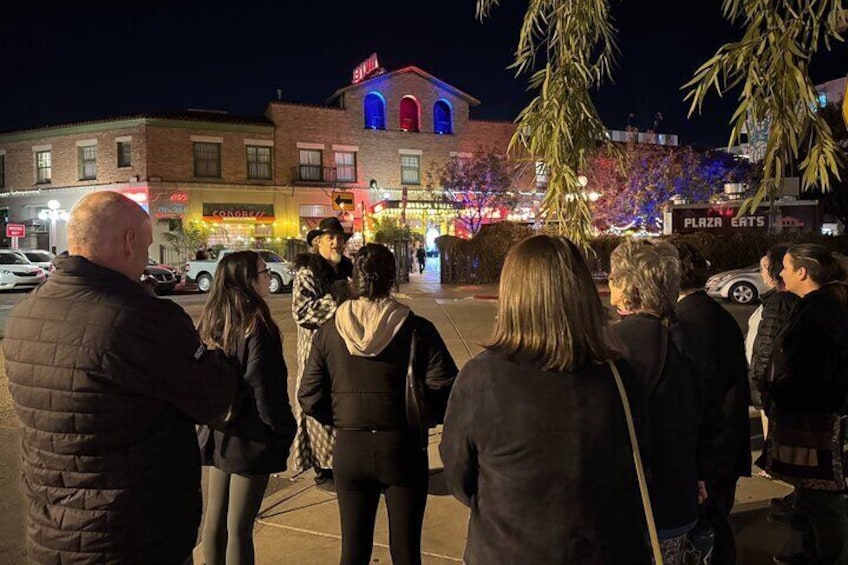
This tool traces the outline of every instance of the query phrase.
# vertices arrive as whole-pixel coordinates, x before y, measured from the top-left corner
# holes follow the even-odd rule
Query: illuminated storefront
[[[423,236],[435,229],[442,235],[454,235],[454,226],[453,222],[462,208],[461,204],[453,202],[430,200],[409,200],[404,207],[402,200],[383,200],[373,205],[371,216],[377,219],[385,217],[394,217],[400,219],[405,216],[405,223],[411,230]]]

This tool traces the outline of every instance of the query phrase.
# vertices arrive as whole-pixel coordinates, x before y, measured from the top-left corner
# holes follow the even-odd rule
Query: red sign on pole
[[[6,237],[11,238],[25,238],[25,224],[13,224],[11,223],[6,225]]]

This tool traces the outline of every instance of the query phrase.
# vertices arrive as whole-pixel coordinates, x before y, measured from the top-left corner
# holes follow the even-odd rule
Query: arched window
[[[385,101],[381,94],[374,92],[370,92],[364,99],[364,127],[370,129],[386,130],[385,119]]]
[[[404,96],[400,102],[400,119],[399,121],[400,129],[404,131],[415,132],[419,132],[419,105],[417,100],[411,96]]]
[[[438,134],[453,134],[452,121],[452,113],[450,104],[445,100],[439,99],[434,106],[434,132]]]

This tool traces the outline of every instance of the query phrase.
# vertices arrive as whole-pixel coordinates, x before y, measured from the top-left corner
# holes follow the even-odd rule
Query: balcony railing
[[[292,182],[306,184],[334,184],[336,181],[336,167],[325,167],[318,165],[297,165],[292,168]]]

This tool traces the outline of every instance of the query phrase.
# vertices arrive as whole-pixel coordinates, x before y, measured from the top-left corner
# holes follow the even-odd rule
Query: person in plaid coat
[[[295,397],[300,388],[303,372],[311,350],[313,334],[327,321],[332,318],[338,305],[350,296],[348,281],[352,274],[352,261],[343,255],[346,242],[350,235],[345,233],[338,219],[331,217],[321,220],[318,228],[307,233],[307,242],[312,249],[307,253],[299,255],[295,262],[296,272],[293,284],[293,298],[292,309],[294,321],[297,325],[297,349],[298,365]],[[292,468],[296,473],[312,468],[316,470],[316,483],[323,488],[332,489],[332,457],[335,435],[333,427],[323,425],[311,417],[304,414],[296,402],[293,410],[297,421],[297,432],[292,448],[293,455]]]

